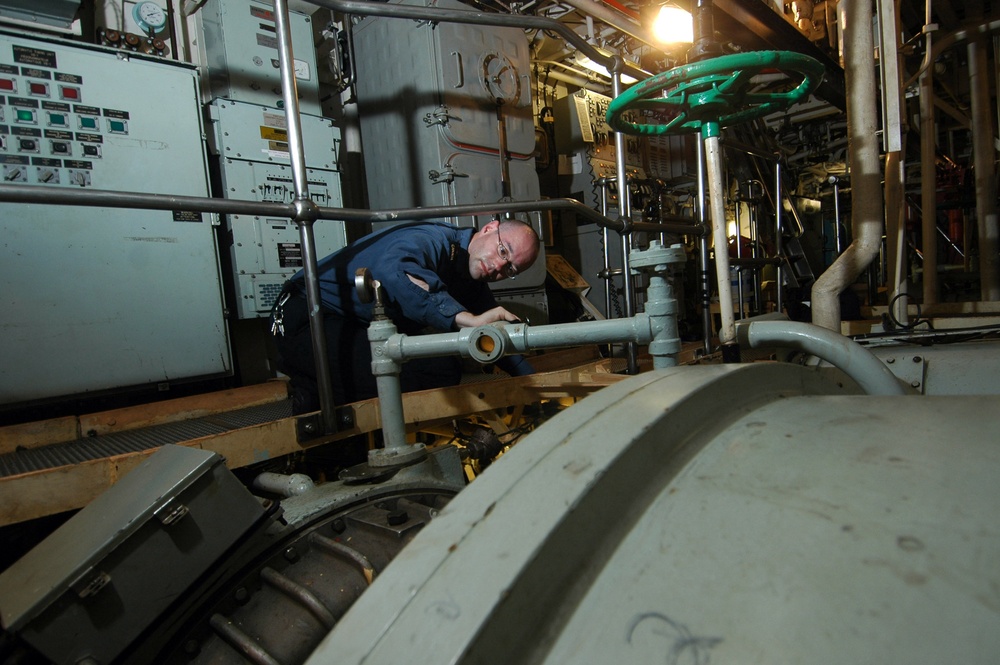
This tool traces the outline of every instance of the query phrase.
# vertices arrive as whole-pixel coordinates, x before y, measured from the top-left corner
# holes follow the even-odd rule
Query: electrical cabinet
[[[283,105],[280,78],[277,35],[273,3],[269,0],[213,0],[201,9],[203,21],[211,97],[247,102],[281,109]],[[298,12],[289,12],[289,17],[297,92],[301,111],[320,116],[319,81],[313,38],[311,18]]]
[[[287,203],[293,200],[295,194],[289,158],[285,114],[275,109],[227,100],[214,100],[208,107],[210,146],[222,194],[236,199]],[[223,219],[225,241],[228,245],[228,266],[232,274],[235,310],[238,317],[243,319],[267,316],[285,280],[303,267],[299,229],[290,219],[245,215],[226,215]],[[310,198],[320,207],[342,207],[342,200],[337,158],[340,140],[339,130],[328,119],[302,114],[301,122],[307,167],[307,181]],[[347,242],[344,222],[320,220],[313,224],[317,253],[321,257],[343,247]]]
[[[501,202],[505,200],[539,200],[540,192],[534,160],[535,136],[531,97],[529,44],[522,30],[441,22],[436,24],[381,17],[360,19],[354,27],[356,84],[370,207],[378,209]],[[513,281],[492,284],[499,300],[508,292],[519,294],[520,314],[540,323],[548,320],[544,291],[545,259],[543,250],[535,264]],[[458,217],[447,220],[461,226],[477,226],[475,217]],[[455,0],[435,3],[438,8],[469,9]],[[504,184],[502,153],[506,151],[509,180]],[[505,146],[501,146],[501,122],[506,136]],[[540,221],[533,214],[529,219],[537,229]]]
[[[5,360],[0,364],[0,405],[229,373],[231,367],[213,215],[180,211],[0,203],[0,345]],[[0,36],[0,170],[4,182],[57,190],[72,188],[207,197],[209,184],[198,95],[199,75],[190,67],[133,55],[124,59],[116,50],[2,32]]]

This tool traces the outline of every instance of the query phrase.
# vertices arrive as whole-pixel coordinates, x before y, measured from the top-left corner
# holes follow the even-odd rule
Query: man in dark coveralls
[[[366,331],[372,316],[372,305],[361,303],[354,288],[354,276],[357,268],[368,268],[386,291],[386,311],[401,333],[444,332],[502,321],[514,322],[519,319],[496,302],[487,283],[513,277],[533,264],[539,253],[539,238],[530,226],[518,221],[494,219],[478,230],[437,222],[417,222],[398,225],[365,237],[318,261],[319,284],[335,404],[344,404],[377,395]],[[302,270],[288,281],[272,312],[272,327],[279,356],[278,369],[290,377],[294,413],[303,413],[320,408]],[[408,391],[458,384],[462,372],[459,358],[434,358],[404,362],[401,375],[402,389]],[[503,370],[515,376],[532,373],[531,365],[521,356],[510,356],[497,363]]]

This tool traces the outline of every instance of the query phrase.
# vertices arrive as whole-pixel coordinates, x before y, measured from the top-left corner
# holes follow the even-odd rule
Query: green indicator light
[[[81,128],[88,129],[97,129],[97,121],[95,118],[87,117],[82,117],[79,119]]]
[[[123,121],[115,120],[109,120],[109,130],[113,132],[120,133],[124,133],[126,130],[126,125]]]
[[[50,114],[50,122],[55,125],[66,125],[66,117],[62,114]]]
[[[23,122],[29,122],[33,121],[34,117],[32,111],[26,110],[18,109],[16,113],[18,121]]]

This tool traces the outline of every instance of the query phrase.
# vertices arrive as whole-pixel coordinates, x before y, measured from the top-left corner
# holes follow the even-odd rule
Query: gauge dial
[[[134,5],[133,12],[133,18],[140,29],[148,33],[150,32],[155,33],[162,29],[166,24],[166,14],[164,9],[159,5],[151,0],[144,0]]]

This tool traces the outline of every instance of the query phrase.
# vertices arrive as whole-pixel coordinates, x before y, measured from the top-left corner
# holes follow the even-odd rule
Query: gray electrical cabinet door
[[[500,202],[504,200],[539,200],[540,192],[534,159],[535,135],[532,115],[529,46],[523,30],[449,23],[432,24],[391,18],[371,17],[360,20],[354,28],[356,81],[369,200],[372,209]],[[544,292],[539,292],[545,280],[545,259],[543,250],[535,264],[512,283],[492,284],[498,297],[517,288],[519,298],[532,312],[532,322],[543,322],[548,312]],[[498,106],[505,128],[510,180],[509,195],[503,191]],[[467,6],[453,0],[442,0],[435,7],[468,10]],[[478,225],[475,217],[449,218],[460,226]],[[398,4],[420,4],[408,0]]]
[[[35,205],[0,203],[0,405],[88,392],[229,373],[230,357],[213,220],[210,215],[177,211]],[[74,188],[208,197],[208,179],[198,98],[199,80],[194,69],[98,48],[0,33],[0,169],[4,182],[56,190]]]

